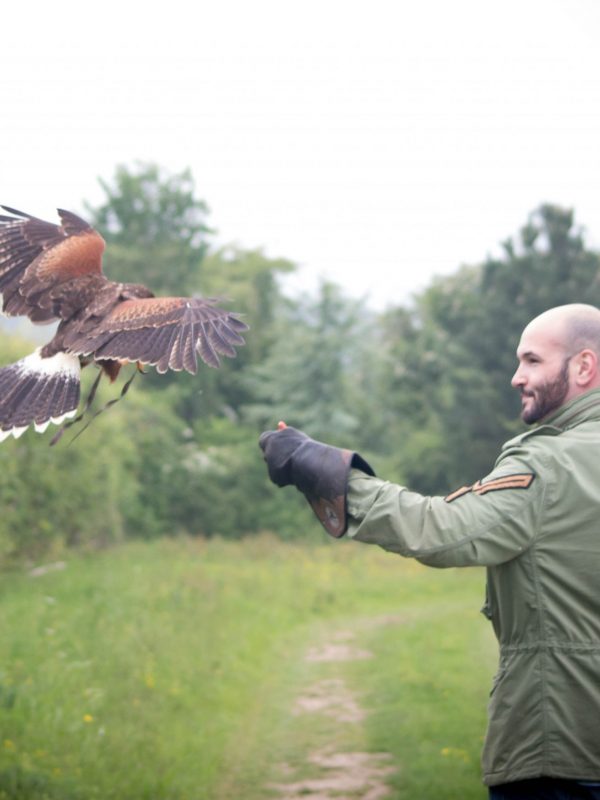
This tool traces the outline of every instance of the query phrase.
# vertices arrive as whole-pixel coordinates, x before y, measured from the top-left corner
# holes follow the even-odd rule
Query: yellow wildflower
[[[470,757],[467,751],[463,749],[459,748],[445,747],[440,751],[442,756],[447,757],[451,757],[459,759],[466,763],[470,763]]]

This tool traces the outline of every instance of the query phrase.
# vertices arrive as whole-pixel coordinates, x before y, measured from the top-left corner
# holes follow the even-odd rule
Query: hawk
[[[248,327],[238,316],[219,307],[213,298],[157,297],[144,285],[109,281],[102,272],[102,260],[105,244],[100,234],[84,220],[69,211],[58,209],[60,224],[53,224],[6,206],[0,206],[8,215],[0,214],[0,293],[3,313],[10,316],[24,315],[37,324],[59,322],[54,337],[46,344],[20,360],[0,369],[0,442],[10,435],[17,438],[31,425],[39,432],[44,432],[50,423],[59,424],[76,414],[80,399],[80,370],[93,362],[114,382],[123,364],[153,365],[160,374],[170,370],[197,373],[198,356],[208,365],[218,368],[221,356],[235,357],[235,347],[245,344],[242,334]]]

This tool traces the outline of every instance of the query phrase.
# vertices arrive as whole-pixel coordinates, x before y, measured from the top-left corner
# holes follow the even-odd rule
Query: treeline
[[[250,327],[246,346],[217,370],[201,368],[198,375],[153,373],[136,377],[125,401],[97,417],[79,437],[84,421],[66,431],[57,446],[49,447],[50,435],[28,433],[0,444],[0,558],[47,558],[71,545],[97,547],[126,538],[183,534],[237,537],[268,529],[287,539],[317,528],[298,493],[274,488],[268,481],[257,445],[258,432],[282,419],[330,442],[362,451],[379,474],[426,493],[442,493],[483,476],[490,468],[502,441],[520,430],[518,399],[510,386],[519,334],[528,320],[548,307],[569,302],[600,304],[600,255],[588,249],[571,211],[545,204],[533,212],[521,230],[503,244],[503,256],[438,279],[411,303],[376,314],[361,302],[347,298],[338,286],[325,283],[312,295],[289,297],[281,289],[281,277],[295,269],[291,262],[235,247],[212,248],[207,205],[198,198],[190,172],[169,176],[152,164],[118,169],[111,183],[103,183],[105,202],[87,209],[86,216],[108,240],[105,269],[111,278],[148,284],[157,294],[197,293],[225,298],[232,309],[242,311]],[[0,360],[4,365],[31,350],[31,343],[5,333],[0,341]],[[114,385],[104,385],[86,419],[120,393],[124,378]],[[84,371],[84,396],[96,373],[92,366]]]

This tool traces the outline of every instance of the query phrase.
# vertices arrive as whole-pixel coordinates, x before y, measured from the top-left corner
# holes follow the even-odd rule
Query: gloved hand
[[[259,445],[263,451],[271,480],[280,487],[293,485],[305,495],[314,512],[329,534],[337,538],[342,536],[347,530],[346,500],[348,476],[351,468],[355,467],[370,475],[374,475],[372,468],[360,455],[351,451],[330,446],[312,439],[304,433],[292,427],[283,426],[279,430],[263,432],[259,440]]]

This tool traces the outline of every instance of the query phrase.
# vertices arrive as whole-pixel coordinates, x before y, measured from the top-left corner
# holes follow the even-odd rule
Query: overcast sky
[[[179,2],[141,5],[110,1],[86,6],[79,3],[5,4],[2,12],[0,202],[52,219],[56,206],[80,210],[84,199],[94,203],[103,199],[97,178],[111,179],[116,165],[152,160],[172,172],[191,167],[200,197],[207,201],[220,243],[235,241],[246,248],[263,247],[267,255],[287,257],[300,266],[293,288],[312,288],[319,277],[335,280],[352,296],[367,296],[374,308],[405,301],[436,275],[452,272],[462,263],[478,263],[524,223],[529,213],[543,201],[574,207],[591,245],[600,246],[600,3],[596,0],[439,0],[289,3],[282,0]]]

